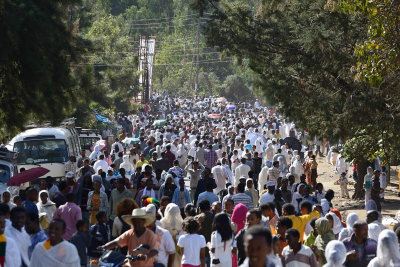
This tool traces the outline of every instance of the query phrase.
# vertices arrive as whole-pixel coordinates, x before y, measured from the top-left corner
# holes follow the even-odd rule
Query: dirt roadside
[[[366,216],[364,200],[356,200],[341,198],[340,195],[340,186],[335,184],[339,177],[339,175],[335,173],[335,166],[328,164],[325,157],[317,157],[318,167],[318,175],[317,182],[323,183],[325,190],[330,189],[335,190],[335,196],[332,202],[334,207],[340,211],[344,221],[349,213],[357,213],[360,219],[365,219]],[[391,167],[391,175],[390,184],[386,187],[385,194],[385,199],[382,203],[382,216],[388,216],[395,217],[400,208],[400,199],[397,195],[399,191],[399,180],[397,174],[400,166]],[[350,198],[354,193],[354,185],[348,185],[348,187]]]

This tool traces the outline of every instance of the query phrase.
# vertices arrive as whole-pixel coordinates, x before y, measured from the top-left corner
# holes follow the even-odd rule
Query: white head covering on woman
[[[335,213],[331,212],[329,212],[325,217],[329,216],[328,215],[332,216],[333,220],[333,226],[332,230],[335,235],[338,235],[341,231],[343,227],[342,223],[341,223],[340,219]]]
[[[338,241],[342,241],[346,238],[351,236],[354,232],[353,227],[355,223],[359,218],[357,214],[355,213],[351,213],[347,216],[346,223],[346,228],[342,229],[339,235]]]
[[[327,244],[327,245],[325,249],[325,257],[327,261],[327,263],[322,267],[342,267],[346,259],[346,255],[347,253],[346,249],[344,245],[341,241],[333,240]]]
[[[164,217],[160,221],[163,228],[169,231],[172,236],[174,237],[179,234],[182,230],[182,225],[183,219],[179,208],[176,204],[172,203],[171,203],[167,205],[167,206],[164,213]]]
[[[387,229],[382,231],[379,235],[378,239],[377,252],[377,256],[370,262],[368,266],[374,267],[393,266],[400,266],[400,256],[398,240],[397,235],[392,231]]]

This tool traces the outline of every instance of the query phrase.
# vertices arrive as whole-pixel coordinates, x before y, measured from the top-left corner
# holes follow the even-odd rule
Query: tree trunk
[[[367,168],[369,165],[368,161],[362,161],[358,162],[357,160],[357,181],[355,185],[355,191],[353,197],[352,195],[352,199],[364,199],[364,193],[363,189],[364,181],[364,176],[365,176],[367,172]]]

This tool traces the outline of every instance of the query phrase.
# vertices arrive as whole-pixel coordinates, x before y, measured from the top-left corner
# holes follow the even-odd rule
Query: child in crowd
[[[18,206],[16,207],[20,207],[22,203],[22,199],[21,196],[17,195],[18,196],[14,196],[13,201],[14,204]]]
[[[80,259],[81,266],[87,266],[87,250],[90,244],[89,241],[91,240],[87,231],[87,223],[83,220],[78,220],[76,224],[77,232],[73,234],[72,238],[71,239],[71,243],[74,244],[78,252]]]
[[[101,211],[96,214],[97,223],[91,226],[90,229],[90,244],[88,254],[91,257],[96,257],[94,258],[100,257],[102,252],[98,250],[97,251],[97,247],[101,246],[107,243],[110,239],[110,230],[108,225],[107,224],[107,216],[105,212]]]
[[[341,197],[344,198],[349,198],[349,195],[347,187],[348,180],[346,176],[346,174],[347,173],[343,172],[340,177],[339,183],[340,182],[341,193]]]
[[[180,236],[178,241],[177,246],[183,249],[183,254],[181,262],[181,267],[196,266],[205,266],[205,252],[206,242],[204,236],[196,233],[199,231],[200,226],[194,217],[186,217],[183,223],[183,229],[186,233],[184,235]]]

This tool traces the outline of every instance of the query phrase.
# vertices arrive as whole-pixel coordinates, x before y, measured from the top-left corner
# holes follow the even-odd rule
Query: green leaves
[[[70,109],[73,93],[71,89],[73,82],[68,63],[76,58],[76,52],[72,44],[74,40],[63,19],[62,9],[69,8],[68,4],[62,5],[57,1],[10,1],[6,0],[0,2],[0,26],[1,30],[0,55],[0,122],[4,131],[12,134],[23,127],[26,122],[31,119],[48,120],[56,122],[61,120]]]

